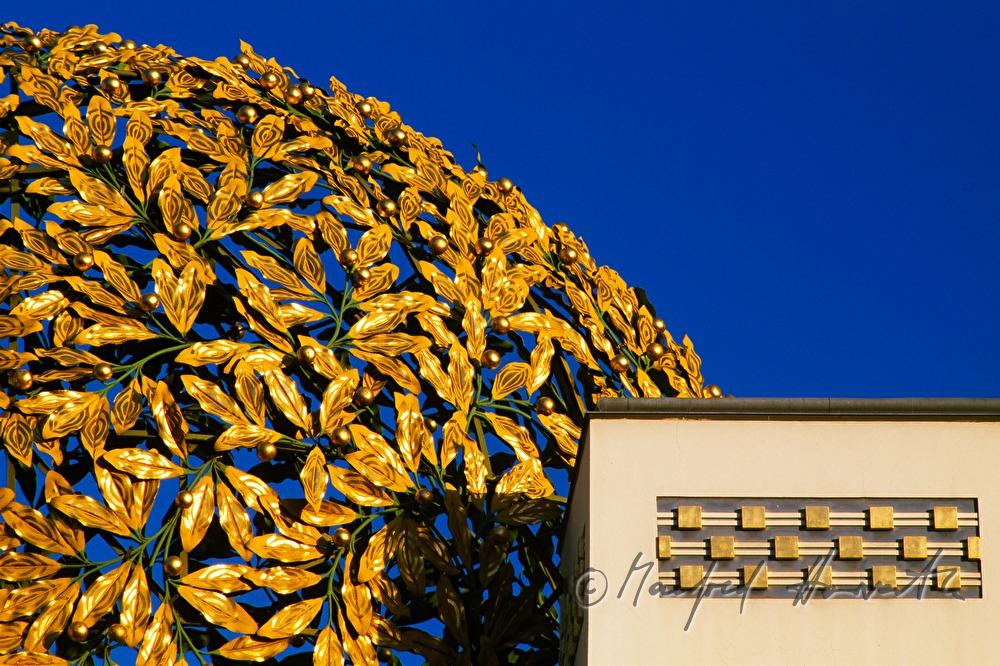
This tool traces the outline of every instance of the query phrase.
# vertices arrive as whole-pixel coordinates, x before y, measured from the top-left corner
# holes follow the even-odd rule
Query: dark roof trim
[[[590,419],[621,418],[738,419],[743,420],[875,420],[898,421],[1000,421],[1000,399],[986,398],[898,398],[876,399],[841,398],[718,398],[714,399],[638,398],[606,398],[599,401],[597,409],[589,413]]]

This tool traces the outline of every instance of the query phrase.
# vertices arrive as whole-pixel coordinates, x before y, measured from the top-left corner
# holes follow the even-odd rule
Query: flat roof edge
[[[669,418],[772,420],[914,420],[957,421],[1000,421],[1000,399],[992,398],[726,398],[700,399],[658,398],[604,398],[599,401],[596,409],[588,414],[590,419],[613,418]]]

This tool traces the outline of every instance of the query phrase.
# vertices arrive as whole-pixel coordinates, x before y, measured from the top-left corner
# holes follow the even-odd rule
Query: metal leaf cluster
[[[0,492],[0,664],[195,663],[372,664],[414,652],[433,664],[553,663],[558,647],[558,602],[562,589],[555,553],[565,502],[552,485],[574,465],[584,414],[601,396],[699,396],[719,393],[702,385],[700,362],[689,340],[675,342],[640,292],[594,261],[585,243],[564,225],[547,226],[510,179],[491,180],[482,164],[466,172],[437,141],[412,129],[384,102],[350,93],[335,78],[323,89],[244,45],[234,59],[182,57],[166,46],[141,46],[90,27],[39,33],[9,23],[0,29],[0,144],[0,365],[10,384],[0,396],[0,439],[8,461],[8,487]]]

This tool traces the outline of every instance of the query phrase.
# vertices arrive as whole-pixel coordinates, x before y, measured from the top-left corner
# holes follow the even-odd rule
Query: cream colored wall
[[[602,570],[608,578],[608,596],[588,610],[585,659],[577,663],[604,664],[706,663],[843,664],[975,664],[1000,663],[996,634],[1000,623],[1000,423],[887,422],[787,422],[660,419],[640,420],[593,418],[585,451],[589,473],[589,565]],[[689,599],[655,598],[640,590],[637,606],[632,603],[642,572],[635,573],[622,599],[615,599],[637,552],[653,565],[643,587],[655,582],[656,499],[657,495],[743,497],[977,497],[980,501],[983,600],[814,598],[804,607],[783,599],[751,599],[740,616],[738,599],[704,599],[689,631],[683,631],[694,603]],[[584,499],[578,486],[574,505]]]

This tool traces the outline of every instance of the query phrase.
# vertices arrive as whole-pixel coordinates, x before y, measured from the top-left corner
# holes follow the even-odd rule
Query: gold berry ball
[[[193,505],[194,497],[192,493],[186,490],[178,493],[175,498],[175,505],[182,509],[186,509]]]
[[[245,335],[247,330],[246,326],[241,323],[237,323],[230,329],[229,334],[230,338],[234,340],[238,340],[242,339]]]
[[[73,264],[76,269],[80,271],[85,271],[93,267],[95,261],[93,255],[89,252],[80,252],[73,257]]]
[[[106,93],[112,95],[116,93],[122,86],[121,80],[116,77],[106,77],[101,84],[102,90]]]
[[[428,245],[431,252],[436,255],[442,255],[448,250],[449,244],[448,239],[442,235],[434,235],[429,240]]]
[[[508,528],[499,524],[491,530],[490,537],[494,544],[501,545],[509,543],[510,534]]]
[[[499,367],[501,360],[500,354],[494,350],[486,350],[482,356],[481,361],[484,367],[491,370]]]
[[[18,370],[11,374],[10,379],[11,385],[20,390],[28,390],[33,384],[33,374],[28,370]]]
[[[286,90],[285,97],[286,101],[290,104],[299,104],[303,99],[303,95],[299,86],[297,85],[292,85]]]
[[[356,172],[363,176],[369,175],[372,169],[372,161],[368,158],[363,156],[359,156],[352,159],[351,166]]]
[[[162,81],[163,75],[159,70],[150,68],[143,71],[141,75],[141,78],[144,83],[149,86],[158,86]]]
[[[612,369],[616,372],[622,373],[627,371],[630,366],[628,358],[622,354],[618,354],[612,359],[610,364]]]
[[[490,326],[492,331],[500,335],[505,335],[510,331],[511,327],[509,319],[503,316],[499,316],[492,319]]]
[[[666,330],[666,326],[664,320],[660,318],[654,318],[652,322],[654,329],[658,332],[663,332]]]
[[[360,101],[355,104],[355,108],[358,113],[361,117],[366,119],[371,118],[374,113],[374,106],[370,102],[366,101]]]
[[[397,207],[396,203],[389,199],[382,199],[377,203],[376,208],[379,215],[384,218],[392,217],[397,212]]]
[[[296,353],[296,357],[299,363],[304,364],[311,364],[316,359],[317,353],[315,349],[311,346],[301,346]]]
[[[238,119],[241,123],[248,124],[254,123],[258,118],[258,113],[255,107],[248,105],[244,105],[239,107],[236,113]]]
[[[96,42],[90,46],[89,50],[92,55],[98,55],[107,52],[108,48],[107,45],[102,42]]]
[[[269,90],[273,89],[279,85],[280,81],[280,77],[276,74],[272,72],[266,72],[260,76],[259,82],[262,88]]]
[[[344,249],[339,256],[339,260],[341,264],[347,267],[353,267],[358,263],[359,257],[356,251],[352,249]]]
[[[299,89],[304,100],[312,99],[316,94],[316,88],[307,82],[303,82],[299,84]]]
[[[352,437],[349,429],[342,426],[335,429],[332,434],[333,444],[339,448],[343,448],[349,445],[352,441]]]
[[[93,158],[96,163],[101,164],[109,163],[113,158],[113,152],[111,148],[105,145],[101,145],[96,147],[93,152]]]
[[[397,147],[401,146],[406,142],[407,136],[406,132],[398,127],[390,130],[385,133],[385,140],[390,146]]]
[[[275,459],[277,455],[277,447],[272,442],[265,442],[257,445],[256,450],[257,457],[264,462],[269,462]]]
[[[436,431],[438,427],[438,423],[433,419],[426,419],[425,424],[428,431],[432,432]]]
[[[333,541],[335,545],[342,548],[348,546],[351,541],[351,532],[345,528],[339,528],[334,531],[333,537]]]
[[[113,623],[108,630],[108,637],[113,641],[119,643],[124,643],[128,637],[128,632],[125,626],[118,623]]]
[[[380,661],[384,662],[388,662],[393,656],[391,649],[384,647],[380,647],[377,652],[377,657]]]
[[[259,191],[255,190],[248,193],[245,199],[246,206],[253,210],[259,210],[265,205],[265,199],[263,193]]]
[[[559,257],[562,262],[566,264],[572,264],[576,263],[578,257],[578,253],[574,249],[566,247],[562,249],[559,254]]]
[[[159,305],[159,299],[157,294],[149,292],[141,295],[139,302],[139,305],[142,310],[146,312],[151,312],[156,310]]]
[[[137,45],[135,41],[131,40],[126,40],[122,42],[121,47],[122,49],[133,50],[135,49]]]
[[[306,641],[305,637],[301,635],[296,635],[292,637],[290,642],[292,647],[297,647],[295,648],[301,647],[305,645]]]
[[[24,45],[25,50],[29,52],[35,52],[43,48],[43,44],[41,40],[36,36],[30,36],[25,40]]]
[[[549,397],[540,397],[535,404],[535,408],[537,412],[543,415],[551,415],[555,409],[555,403],[553,399]]]
[[[106,381],[113,376],[113,370],[111,365],[107,363],[98,363],[93,368],[93,376],[100,381]]]
[[[723,394],[719,386],[712,384],[703,387],[703,396],[707,398],[721,398]]]
[[[654,343],[649,344],[646,351],[649,358],[655,361],[659,359],[664,355],[666,350],[662,344],[654,342]]]
[[[366,407],[370,405],[374,402],[375,396],[371,389],[364,387],[359,387],[354,394],[354,403],[360,407]]]
[[[89,637],[89,628],[85,623],[77,621],[70,624],[67,630],[67,634],[70,639],[75,642],[83,642]]]
[[[371,279],[371,272],[368,268],[362,267],[352,271],[352,279],[355,284],[360,286],[365,284]]]
[[[489,254],[492,250],[494,246],[493,241],[487,238],[481,238],[476,241],[475,249],[476,255],[484,255]]]
[[[496,183],[498,190],[503,194],[508,194],[512,192],[514,188],[514,184],[510,179],[506,178],[501,178]]]
[[[233,60],[233,64],[241,68],[245,69],[251,65],[250,58],[246,54],[240,53]]]
[[[174,225],[172,231],[175,238],[181,241],[185,241],[191,237],[193,230],[189,224],[181,222]]]
[[[175,577],[179,575],[183,570],[184,564],[182,559],[179,556],[173,555],[166,558],[163,565],[164,571],[168,576]]]
[[[434,493],[430,489],[424,488],[419,488],[415,494],[415,500],[418,505],[423,506],[430,505],[434,500]]]

